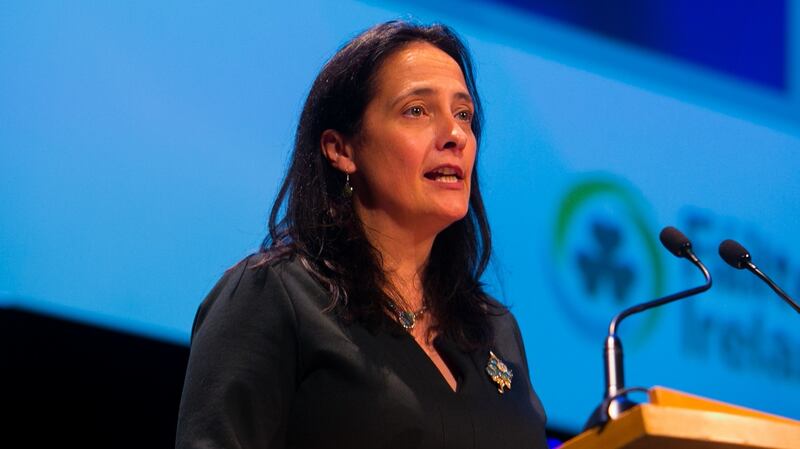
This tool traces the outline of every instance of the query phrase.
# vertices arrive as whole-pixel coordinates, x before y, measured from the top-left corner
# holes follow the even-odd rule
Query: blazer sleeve
[[[287,420],[296,386],[298,352],[295,311],[279,276],[270,266],[253,267],[255,256],[242,262],[225,274],[199,307],[193,327],[190,353],[179,412],[175,447],[180,449],[197,448],[279,448],[285,445]]]

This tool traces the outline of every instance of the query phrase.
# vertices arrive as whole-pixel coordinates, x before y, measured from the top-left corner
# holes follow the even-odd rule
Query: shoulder
[[[323,304],[327,305],[328,294],[322,287],[319,281],[311,274],[311,270],[303,261],[301,257],[293,254],[284,255],[278,258],[269,258],[263,254],[256,254],[247,259],[253,259],[253,265],[255,270],[267,270],[272,272],[280,282],[286,293],[292,298],[307,300],[316,304]]]
[[[485,300],[487,317],[493,332],[495,341],[499,339],[503,340],[509,337],[516,338],[515,336],[519,335],[519,327],[516,319],[513,313],[507,306],[491,296],[486,295]]]
[[[509,308],[495,299],[489,297],[487,303],[489,304],[487,313],[492,330],[494,343],[497,346],[502,346],[507,351],[524,355],[524,349],[522,346],[522,338],[517,319]]]
[[[323,303],[326,296],[319,284],[302,265],[298,258],[290,255],[272,259],[261,253],[256,253],[245,258],[227,270],[199,306],[192,331],[193,338],[206,321],[234,323],[241,325],[258,321],[272,321],[279,319],[286,323],[296,321],[296,302],[306,302]]]

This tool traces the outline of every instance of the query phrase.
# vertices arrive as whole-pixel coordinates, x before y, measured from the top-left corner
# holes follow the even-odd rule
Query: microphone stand
[[[752,262],[750,254],[741,244],[734,240],[728,239],[720,243],[719,250],[719,254],[726,263],[737,269],[747,269],[768,285],[771,289],[797,312],[800,313],[800,305],[790,297]]]
[[[631,315],[707,291],[712,285],[712,279],[707,269],[694,254],[689,247],[684,252],[684,256],[702,271],[705,281],[703,285],[630,307],[617,314],[610,322],[607,336],[605,340],[603,352],[605,379],[605,389],[604,400],[593,412],[582,430],[586,430],[599,425],[603,426],[611,419],[615,419],[623,412],[633,407],[637,404],[629,400],[623,391],[624,387],[624,376],[623,353],[621,340],[617,335],[617,329],[622,320]]]
[[[773,291],[793,308],[796,312],[800,313],[800,305],[796,302],[790,297],[776,284],[772,280],[750,261],[748,260],[745,264],[745,268],[746,268],[766,283]]]

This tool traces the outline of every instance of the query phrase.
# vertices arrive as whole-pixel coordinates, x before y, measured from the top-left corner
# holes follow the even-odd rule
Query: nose
[[[456,119],[455,117],[447,116],[442,119],[439,128],[437,146],[438,150],[450,150],[458,152],[462,152],[468,141],[468,133],[471,132],[470,124]]]

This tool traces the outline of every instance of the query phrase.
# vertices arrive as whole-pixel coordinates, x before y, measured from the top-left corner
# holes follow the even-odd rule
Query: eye
[[[420,117],[424,115],[425,111],[423,107],[421,106],[412,106],[410,107],[404,111],[404,115],[412,117]]]
[[[471,122],[473,115],[472,111],[467,110],[463,110],[456,113],[456,118],[459,120],[467,122]]]

